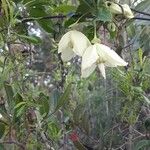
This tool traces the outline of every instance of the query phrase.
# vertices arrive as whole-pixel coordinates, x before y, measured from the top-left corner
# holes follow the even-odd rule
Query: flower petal
[[[96,62],[99,57],[97,54],[96,46],[94,45],[92,45],[88,47],[84,53],[82,57],[82,58],[81,68],[84,70],[87,68],[91,67],[95,62],[96,64]]]
[[[87,47],[91,45],[90,41],[88,39],[84,34],[80,32],[75,30],[72,30],[63,35],[59,43],[58,44],[58,53],[62,53],[61,56],[63,61],[68,61],[73,57],[75,56],[74,53],[80,56],[82,56]]]
[[[58,44],[58,53],[60,53],[64,51],[68,48],[70,41],[71,43],[70,37],[71,31],[67,32],[67,33],[63,35]]]
[[[110,67],[125,66],[128,64],[128,63],[123,60],[115,51],[110,49],[108,46],[101,44],[96,44],[98,54],[103,61],[105,61],[105,65]]]
[[[75,54],[72,50],[72,49],[67,48],[61,53],[61,57],[64,62],[66,62],[72,59],[75,55]]]
[[[96,67],[96,63],[93,64],[89,67],[85,69],[82,69],[81,67],[81,77],[83,78],[87,78],[88,77],[92,74]]]
[[[133,18],[134,16],[129,6],[130,5],[125,4],[121,5],[122,4],[119,5],[113,2],[107,1],[105,2],[107,9],[108,7],[110,11],[114,14],[121,14],[125,16],[127,18]]]
[[[133,18],[134,16],[129,6],[130,5],[125,4],[123,5],[122,5],[124,12],[124,16],[125,14],[126,18]]]
[[[84,52],[91,44],[87,37],[82,33],[78,31],[75,30],[71,31],[71,38],[70,36],[73,47],[73,50],[77,55],[82,56]]]
[[[106,79],[105,66],[103,63],[99,63],[101,64],[98,64],[98,67],[101,73],[104,78],[105,79]]]
[[[114,3],[114,2],[107,1],[105,2],[106,6],[110,11],[111,12],[114,14],[122,14],[122,10],[120,6],[119,5]]]

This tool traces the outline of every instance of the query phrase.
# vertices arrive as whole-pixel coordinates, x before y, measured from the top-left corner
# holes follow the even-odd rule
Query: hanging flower
[[[80,32],[75,30],[72,30],[70,31],[63,35],[63,36],[60,41],[58,45],[58,53],[61,53],[61,57],[63,61],[68,61],[76,55],[82,56],[87,47],[91,45],[90,41],[88,39],[84,34]]]
[[[129,6],[130,5],[124,4],[122,6],[124,11],[124,15],[128,18],[130,19],[135,17],[134,16]]]
[[[125,16],[125,17],[130,19],[134,17],[134,16],[129,6],[130,5],[124,4],[120,5],[122,4],[117,4],[113,2],[107,1],[105,2],[107,9],[108,7],[110,11],[114,14],[121,14]]]
[[[123,60],[116,52],[108,47],[108,46],[101,44],[96,43],[96,44],[89,46],[84,53],[82,58],[81,71],[81,75],[83,78],[87,78],[95,69],[98,65],[98,67],[103,77],[106,79],[105,68],[106,66],[110,67],[125,66],[128,64],[128,63]]]

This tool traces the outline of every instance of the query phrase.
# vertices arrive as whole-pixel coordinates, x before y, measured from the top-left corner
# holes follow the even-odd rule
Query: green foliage
[[[105,6],[105,0],[77,0],[73,1],[67,0],[58,1],[54,0],[18,0],[12,1],[6,0],[2,0],[0,4],[1,5],[0,16],[0,116],[0,149],[12,150],[27,149],[29,150],[36,149],[42,150],[47,149],[74,149],[75,143],[69,138],[69,134],[73,131],[77,132],[79,140],[78,144],[83,146],[83,144],[93,148],[101,150],[108,149],[125,149],[129,143],[132,143],[134,149],[139,150],[149,148],[149,140],[145,139],[149,136],[149,122],[150,90],[149,47],[149,21],[135,20],[129,20],[120,15],[113,15]],[[96,32],[102,43],[111,47],[130,64],[126,67],[110,68],[106,69],[107,77],[105,81],[101,76],[100,72],[97,69],[88,79],[82,79],[80,71],[81,58],[75,57],[69,62],[63,62],[58,55],[57,48],[58,41],[65,32],[74,29],[82,31],[91,41],[94,36],[94,28],[93,24],[96,20]],[[145,0],[136,5],[135,9],[142,11],[149,12],[149,1]],[[134,9],[134,1],[132,7]],[[143,17],[143,15],[138,16]]]
[[[135,149],[136,150],[143,150],[145,148],[149,148],[150,144],[150,140],[142,140],[136,144]]]
[[[104,22],[108,21],[111,22],[112,20],[112,15],[109,10],[105,7],[103,6],[102,8],[101,6],[98,10],[96,18],[97,17],[96,19]]]
[[[5,128],[6,128],[4,123],[0,122],[0,140],[2,138],[5,132]]]
[[[76,8],[75,6],[69,5],[65,5],[63,4],[59,6],[54,9],[54,12],[59,13],[68,14],[72,12],[75,12]]]
[[[60,110],[60,106],[61,108],[65,103],[69,101],[69,97],[71,90],[72,83],[70,83],[66,88],[62,96],[61,95],[58,101],[57,105],[54,111],[55,113],[59,108]]]

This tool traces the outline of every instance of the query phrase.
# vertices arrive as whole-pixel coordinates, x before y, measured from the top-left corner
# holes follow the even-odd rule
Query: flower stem
[[[96,20],[93,21],[94,29],[94,39],[98,38],[97,37],[96,28]]]
[[[96,28],[97,30],[96,24],[96,20],[93,21],[94,31],[94,37],[92,41],[90,42],[94,43],[92,44],[99,43],[102,41],[98,38],[97,37],[97,32]]]

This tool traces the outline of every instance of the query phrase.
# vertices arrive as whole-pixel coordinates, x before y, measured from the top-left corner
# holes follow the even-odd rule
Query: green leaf
[[[81,117],[81,123],[80,124],[83,129],[84,129],[87,134],[89,134],[90,128],[89,123],[90,125],[89,120],[87,113],[84,113]]]
[[[146,132],[150,132],[150,117],[147,117],[144,122],[144,127],[145,125]]]
[[[50,99],[54,106],[55,107],[56,107],[61,94],[60,95],[60,91],[58,89],[54,89],[52,93],[51,94],[51,98]]]
[[[51,33],[53,30],[54,32],[53,23],[49,20],[40,20],[36,22],[40,23],[39,24],[46,32]]]
[[[142,150],[147,147],[147,148],[150,147],[150,140],[142,140],[138,142],[135,147],[135,150]]]
[[[75,123],[75,124],[79,124],[81,120],[81,118],[83,115],[85,111],[85,104],[81,104],[79,105],[75,108],[75,109],[73,113],[73,119]]]
[[[69,84],[65,90],[63,94],[58,101],[58,103],[56,107],[54,112],[55,112],[61,107],[68,101],[69,101],[69,96],[71,92],[71,90],[72,84]]]
[[[4,13],[5,15],[7,20],[9,20],[9,13],[8,4],[7,0],[1,0],[2,6],[1,4],[3,11],[4,9]]]
[[[25,113],[26,105],[22,105],[22,106],[18,108],[16,113],[16,117],[18,117],[23,116],[21,115]]]
[[[5,81],[4,83],[4,87],[6,92],[7,97],[7,101],[9,106],[10,111],[12,111],[14,107],[15,102],[14,104],[14,98],[13,97],[14,95],[12,87],[9,83]]]
[[[1,139],[5,132],[5,124],[1,122],[0,123],[0,139]]]
[[[105,7],[100,7],[98,11],[97,10],[97,14],[96,19],[104,22],[109,21],[113,20],[112,19],[112,15],[110,11]]]
[[[33,35],[31,36],[21,35],[17,35],[20,37],[28,41],[29,42],[36,44],[40,43],[40,41],[41,43],[40,38],[38,38],[38,37]]]
[[[64,26],[67,28],[72,24],[75,22],[76,22],[77,19],[72,17],[70,17],[67,21],[66,19]]]
[[[142,67],[143,61],[143,52],[141,48],[139,48],[138,52],[138,56],[140,61],[141,68]]]
[[[28,8],[30,16],[31,17],[37,18],[47,16],[47,12],[46,14],[44,6],[36,5]]]
[[[55,139],[57,139],[61,137],[61,130],[58,125],[57,123],[53,122],[49,122],[48,125],[48,132],[49,136]]]
[[[45,31],[50,33],[50,32],[54,31],[53,26],[53,24],[51,20],[50,19],[46,19],[38,20],[39,19],[42,17],[45,17],[50,15],[45,12],[46,11],[45,7],[39,4],[39,3],[35,5],[33,5],[33,6],[28,8],[29,13],[31,18],[35,18],[36,19],[37,17],[37,21],[39,24]]]
[[[0,144],[0,150],[4,150],[5,149],[3,144]]]
[[[150,99],[143,95],[142,95],[145,101],[150,105]]]
[[[26,101],[25,103],[24,101],[19,103],[14,107],[16,109],[24,105],[26,105]]]
[[[149,10],[150,2],[149,0],[145,0],[141,2],[135,7],[136,10],[143,11],[147,9],[148,8]],[[148,12],[148,11],[147,10],[147,12]]]
[[[66,14],[73,12],[77,11],[76,10],[76,7],[75,6],[62,4],[63,5],[60,5],[54,9],[54,12]]]
[[[93,5],[93,4],[94,3],[89,0],[79,0],[80,2],[80,4],[77,9],[76,12],[77,13],[85,14],[94,13],[95,9]]]
[[[38,104],[40,104],[40,112],[42,115],[45,114],[47,115],[49,112],[49,107],[50,109],[49,102],[49,96],[47,96],[43,93],[40,93],[39,96]]]
[[[23,100],[23,96],[22,98],[21,94],[17,93],[14,97],[15,101],[14,113],[13,117],[13,121],[16,123],[16,122],[19,123],[20,119],[21,118],[17,117],[20,115],[20,111],[18,116],[18,110],[19,111],[21,107],[26,106],[26,102],[24,101]]]

